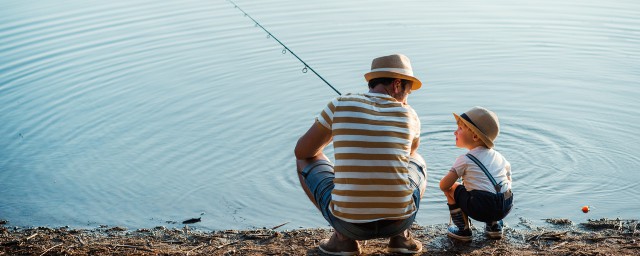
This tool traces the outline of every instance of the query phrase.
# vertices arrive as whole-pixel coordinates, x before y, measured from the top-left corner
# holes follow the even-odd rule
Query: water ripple
[[[0,199],[0,214],[18,225],[90,225],[98,223],[144,227],[203,215],[202,228],[238,228],[272,226],[291,220],[293,226],[326,226],[300,188],[292,153],[296,141],[335,93],[313,74],[301,72],[303,65],[274,41],[226,1],[155,2],[143,0],[99,4],[72,0],[41,2],[7,1],[0,3],[0,121],[0,187],[5,188]],[[591,204],[605,216],[632,214],[640,209],[626,203],[637,198],[632,189],[638,177],[627,169],[640,163],[633,152],[640,150],[628,136],[640,128],[635,116],[640,94],[635,87],[639,79],[640,5],[629,0],[612,4],[595,1],[544,1],[532,3],[505,1],[464,2],[374,1],[368,4],[334,1],[301,4],[290,1],[239,2],[239,4],[343,93],[367,90],[363,78],[373,57],[398,52],[410,55],[417,76],[425,80],[425,88],[411,95],[410,101],[423,121],[421,152],[429,164],[428,190],[418,222],[424,224],[446,222],[447,208],[437,184],[463,149],[455,148],[453,113],[478,105],[489,107],[501,116],[502,131],[496,145],[512,164],[517,207],[512,216],[582,218],[576,205]],[[61,211],[50,212],[52,204],[64,206]]]

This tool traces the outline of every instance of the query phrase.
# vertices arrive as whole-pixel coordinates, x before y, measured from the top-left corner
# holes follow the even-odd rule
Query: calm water
[[[203,217],[194,227],[209,230],[274,226],[289,221],[287,228],[327,226],[304,195],[295,176],[293,149],[297,139],[312,124],[314,117],[336,93],[311,73],[301,73],[302,65],[290,54],[282,55],[280,46],[225,0],[159,1],[22,1],[0,0],[0,217],[17,226],[56,226],[93,227],[102,224],[132,227],[181,226],[165,222]],[[429,164],[429,186],[417,219],[423,225],[449,222],[445,199],[436,184],[463,150],[455,147],[453,112],[462,112],[476,105],[486,106],[499,114],[503,128],[496,147],[512,162],[516,207],[506,222],[515,227],[521,217],[536,222],[553,217],[569,218],[577,222],[600,217],[639,218],[640,145],[638,141],[640,99],[640,2],[631,0],[605,1],[562,0],[520,1],[368,1],[236,1],[240,5],[342,92],[365,92],[364,76],[373,57],[399,52],[410,56],[416,73],[426,84],[411,95],[410,102],[422,119],[422,145],[419,151]],[[589,215],[579,211],[583,205],[593,206]]]

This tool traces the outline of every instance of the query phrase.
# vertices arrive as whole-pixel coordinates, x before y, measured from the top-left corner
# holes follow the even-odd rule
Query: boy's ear
[[[474,142],[480,141],[481,140],[478,135],[477,136],[474,132],[473,137]]]

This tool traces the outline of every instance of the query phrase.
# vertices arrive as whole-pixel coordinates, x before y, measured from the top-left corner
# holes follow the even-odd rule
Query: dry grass
[[[323,255],[316,247],[321,239],[329,237],[331,230],[325,229],[302,229],[283,231],[277,231],[282,225],[267,229],[245,230],[230,230],[210,232],[193,231],[187,226],[181,229],[169,229],[162,227],[129,231],[124,228],[103,226],[92,230],[80,230],[65,228],[8,228],[0,225],[0,255]],[[631,220],[607,220],[603,219],[575,225],[560,221],[561,226],[535,227],[521,220],[524,229],[505,228],[505,237],[501,240],[489,240],[482,235],[482,230],[475,230],[473,241],[468,243],[460,243],[447,238],[444,225],[420,226],[414,225],[412,232],[424,245],[424,254],[433,255],[531,255],[535,254],[550,255],[640,255],[639,232],[635,232],[639,221]],[[387,240],[383,239],[361,241],[365,255],[390,255],[385,252]]]

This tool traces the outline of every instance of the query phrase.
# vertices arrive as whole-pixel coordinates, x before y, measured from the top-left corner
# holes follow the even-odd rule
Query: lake
[[[9,220],[12,226],[66,226],[88,228],[103,225],[145,228],[158,226],[181,227],[184,219],[202,217],[193,227],[206,230],[239,229],[274,226],[290,221],[284,228],[327,227],[327,223],[308,200],[297,182],[293,150],[297,140],[313,123],[315,117],[337,93],[311,72],[303,73],[304,65],[240,12],[225,0],[153,1],[140,0],[124,1],[4,1],[0,1],[0,219]],[[610,1],[574,0],[509,1],[503,0],[471,1],[244,1],[235,2],[342,93],[356,93],[368,91],[363,75],[369,71],[372,58],[401,52],[411,59],[415,75],[423,81],[423,88],[410,94],[409,101],[422,120],[421,153],[428,163],[428,188],[416,220],[421,225],[449,223],[448,208],[438,183],[464,149],[455,148],[453,112],[461,113],[474,106],[485,106],[499,115],[502,130],[495,147],[512,163],[515,207],[505,222],[514,228],[522,220],[538,223],[547,218],[568,218],[577,223],[596,218],[639,218],[640,145],[637,138],[640,127],[640,2],[629,0]],[[585,204],[592,208],[587,215],[580,210]],[[332,158],[332,147],[325,152]]]

